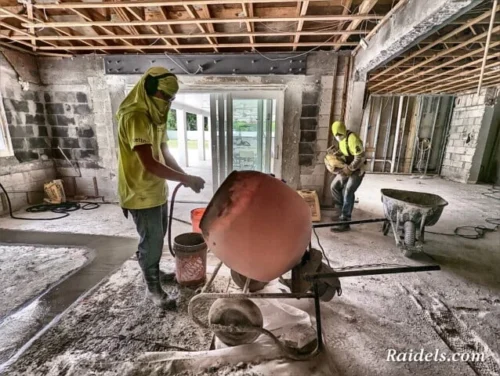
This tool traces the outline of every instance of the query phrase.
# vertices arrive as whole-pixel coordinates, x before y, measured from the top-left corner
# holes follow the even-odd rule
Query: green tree
[[[187,130],[190,131],[196,131],[197,129],[197,116],[196,114],[186,113],[187,125]]]
[[[175,109],[171,109],[169,112],[167,120],[167,130],[177,130],[176,117],[176,111]]]

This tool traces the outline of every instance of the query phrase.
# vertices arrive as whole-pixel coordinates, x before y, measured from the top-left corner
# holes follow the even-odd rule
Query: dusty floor
[[[229,363],[227,367],[222,365],[212,374],[271,374],[296,375],[309,374],[374,375],[495,375],[500,373],[500,275],[497,268],[500,262],[500,232],[487,233],[483,239],[473,240],[450,236],[427,234],[425,247],[425,253],[413,260],[405,258],[398,249],[391,234],[385,237],[380,233],[381,224],[357,225],[351,233],[333,234],[327,229],[318,230],[322,244],[335,266],[363,265],[380,263],[406,265],[437,263],[442,266],[442,271],[400,275],[347,278],[343,280],[343,295],[329,303],[322,303],[323,328],[327,350],[315,362],[300,369],[300,363],[280,360],[278,354],[257,365],[248,360],[241,365]],[[485,222],[485,218],[500,218],[500,207],[497,200],[483,196],[488,187],[458,184],[439,179],[413,179],[408,176],[368,175],[357,193],[359,202],[352,219],[381,216],[380,188],[394,188],[421,191],[439,194],[449,202],[439,222],[428,231],[451,233],[459,225],[475,225],[492,226]],[[132,221],[124,219],[118,207],[106,205],[92,212],[75,212],[63,221],[43,222],[23,222],[4,218],[0,219],[0,228],[102,234],[136,237]],[[485,362],[408,362],[387,362],[389,349],[416,353],[421,350],[432,353],[439,351],[447,354],[468,351],[484,353]],[[187,221],[194,205],[179,204],[174,215]],[[53,331],[62,330],[65,322],[69,323],[81,316],[66,313]],[[29,363],[29,353],[38,347],[33,347],[13,366],[19,371]],[[189,231],[189,226],[174,221],[173,234]],[[48,332],[38,341],[50,344],[54,337]],[[111,306],[120,304],[119,291],[107,300],[116,300]],[[327,362],[335,372],[325,373],[320,368]],[[45,366],[55,365],[60,360],[44,358]],[[85,306],[85,300],[72,307],[77,311]],[[116,341],[110,344],[120,349],[121,344]],[[196,352],[199,363],[203,356]],[[212,359],[211,355],[205,354],[205,359]],[[79,346],[78,342],[67,346]]]

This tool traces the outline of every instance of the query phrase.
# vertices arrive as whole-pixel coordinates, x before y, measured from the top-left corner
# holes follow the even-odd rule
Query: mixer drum
[[[203,235],[210,250],[231,269],[254,280],[268,282],[287,272],[299,263],[310,241],[312,228],[311,212],[309,207],[298,193],[279,180],[269,175],[254,171],[235,171],[230,174],[217,191],[206,210],[200,224]]]

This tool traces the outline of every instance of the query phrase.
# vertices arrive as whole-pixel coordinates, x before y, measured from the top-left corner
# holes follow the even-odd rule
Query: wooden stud
[[[359,7],[358,13],[357,15],[359,16],[368,14],[376,4],[379,0],[363,0]],[[357,19],[353,19],[346,29],[348,31],[357,29],[360,24],[361,24],[362,20],[363,19],[355,18]],[[346,42],[349,38],[349,35],[343,35],[339,40],[340,43]],[[341,47],[338,47],[334,49],[337,51]]]
[[[480,21],[490,16],[491,14],[491,10],[467,22],[461,26],[454,30],[448,33],[432,43],[417,51],[400,60],[396,63],[391,65],[382,71],[378,73],[369,79],[375,79],[388,72],[396,68],[420,55],[424,52],[431,49],[439,44],[464,30],[465,30]]]
[[[472,81],[467,84],[460,84],[445,90],[446,91],[441,91],[431,92],[434,93],[447,93],[451,94],[462,93],[469,90],[473,90],[477,88],[477,79],[473,81]],[[487,79],[484,80],[483,85],[484,83],[483,89],[484,87],[495,86],[500,86],[500,79],[497,74],[497,76]]]
[[[342,13],[343,15],[347,15],[350,14],[350,10],[352,5],[353,0],[342,0],[341,5],[342,3],[343,10],[342,8]],[[346,22],[340,22],[337,28],[339,31],[343,30],[344,26],[345,26]],[[338,42],[340,41],[340,37],[335,40]]]

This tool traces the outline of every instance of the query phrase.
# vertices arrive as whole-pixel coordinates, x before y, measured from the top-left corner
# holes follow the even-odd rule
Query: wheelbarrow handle
[[[355,270],[337,271],[339,272],[321,273],[309,274],[305,276],[306,280],[313,281],[311,280],[326,279],[336,277],[338,278],[347,277],[365,276],[372,275],[393,274],[408,273],[413,272],[436,271],[441,270],[440,265],[426,265],[424,266],[411,266],[388,268],[367,269]]]

